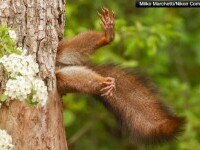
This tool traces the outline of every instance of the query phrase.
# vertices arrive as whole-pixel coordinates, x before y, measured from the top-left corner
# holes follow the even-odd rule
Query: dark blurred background
[[[114,42],[110,45],[102,48],[98,50],[95,56],[91,57],[91,61],[100,64],[112,63],[132,70],[138,69],[150,76],[152,80],[159,88],[162,94],[163,101],[173,109],[179,115],[187,117],[187,124],[183,133],[176,140],[171,143],[166,144],[153,148],[135,144],[131,140],[126,134],[122,133],[119,126],[112,115],[97,101],[93,97],[79,94],[69,94],[64,97],[64,114],[69,150],[161,150],[200,150],[200,59],[200,9],[196,8],[150,8],[142,9],[135,8],[135,1],[131,0],[95,0],[91,1],[85,0],[67,0],[66,9],[66,15],[65,38],[70,38],[81,32],[88,30],[97,30],[101,31],[100,22],[97,13],[104,6],[116,12],[116,36]]]

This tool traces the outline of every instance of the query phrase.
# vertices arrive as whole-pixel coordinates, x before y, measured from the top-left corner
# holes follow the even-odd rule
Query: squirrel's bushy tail
[[[126,129],[132,136],[134,141],[147,144],[159,144],[172,139],[182,130],[185,120],[184,118],[178,117],[174,114],[165,106],[160,102],[159,97],[155,88],[144,78],[140,77],[137,75],[129,75],[124,71],[116,68],[110,67],[92,67],[92,69],[103,76],[107,76],[115,78],[116,82],[116,91],[114,91],[113,96],[109,97],[105,96],[102,101],[107,106],[109,110],[113,112],[119,121],[122,123],[122,127]]]

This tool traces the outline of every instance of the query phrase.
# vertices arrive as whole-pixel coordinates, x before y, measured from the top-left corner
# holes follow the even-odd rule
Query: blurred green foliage
[[[112,115],[97,101],[93,97],[79,94],[69,94],[64,97],[64,116],[68,142],[70,150],[149,150],[153,149],[158,150],[200,150],[200,77],[200,10],[188,8],[181,9],[169,8],[159,8],[137,9],[134,1],[124,0],[107,1],[101,0],[88,1],[86,0],[68,0],[66,7],[66,18],[65,37],[70,38],[81,32],[85,31],[89,29],[96,30],[101,30],[97,13],[103,5],[116,12],[116,36],[115,40],[111,45],[104,47],[97,51],[96,55],[91,58],[91,61],[102,64],[110,63],[119,65],[133,70],[137,69],[141,70],[149,75],[159,88],[165,103],[173,108],[176,113],[187,118],[187,124],[185,128],[185,132],[175,141],[158,147],[150,148],[145,147],[133,143],[128,136],[120,132],[120,128]]]
[[[8,25],[0,25],[0,58],[4,56],[4,55],[8,55],[13,53],[20,54],[21,54],[21,51],[20,50],[16,48],[15,44],[16,44],[10,36],[9,33],[9,31],[15,32],[16,31],[12,30],[8,27],[6,26]]]

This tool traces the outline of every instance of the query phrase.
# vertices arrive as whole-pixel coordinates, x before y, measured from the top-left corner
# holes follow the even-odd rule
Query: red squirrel
[[[122,70],[113,67],[101,66],[95,67],[85,66],[86,62],[89,56],[94,53],[96,49],[108,44],[113,40],[115,35],[114,28],[114,20],[115,16],[114,11],[110,12],[107,8],[103,8],[99,14],[101,21],[101,25],[104,31],[105,32],[88,31],[80,34],[72,39],[64,40],[59,43],[56,60],[58,68],[56,71],[57,83],[58,90],[61,95],[71,92],[77,92],[101,96],[103,104],[112,112],[113,112],[117,119],[121,121],[123,128],[125,127],[130,134],[134,141],[146,144],[159,144],[174,138],[182,129],[184,122],[184,118],[176,116],[165,106],[160,102],[158,93],[152,88],[151,84],[144,82],[144,80],[136,75],[131,75]]]

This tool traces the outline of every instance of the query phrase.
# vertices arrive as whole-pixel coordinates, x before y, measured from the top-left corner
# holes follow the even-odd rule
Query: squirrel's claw
[[[107,77],[105,81],[103,83],[104,86],[103,87],[100,91],[104,93],[100,95],[103,96],[113,96],[113,90],[116,90],[115,79],[110,77]]]
[[[101,13],[98,12],[98,14],[101,20],[101,23],[100,23],[103,29],[107,30],[109,28],[114,28],[114,24],[115,14],[113,10],[110,12],[107,8],[103,7],[101,10]]]

